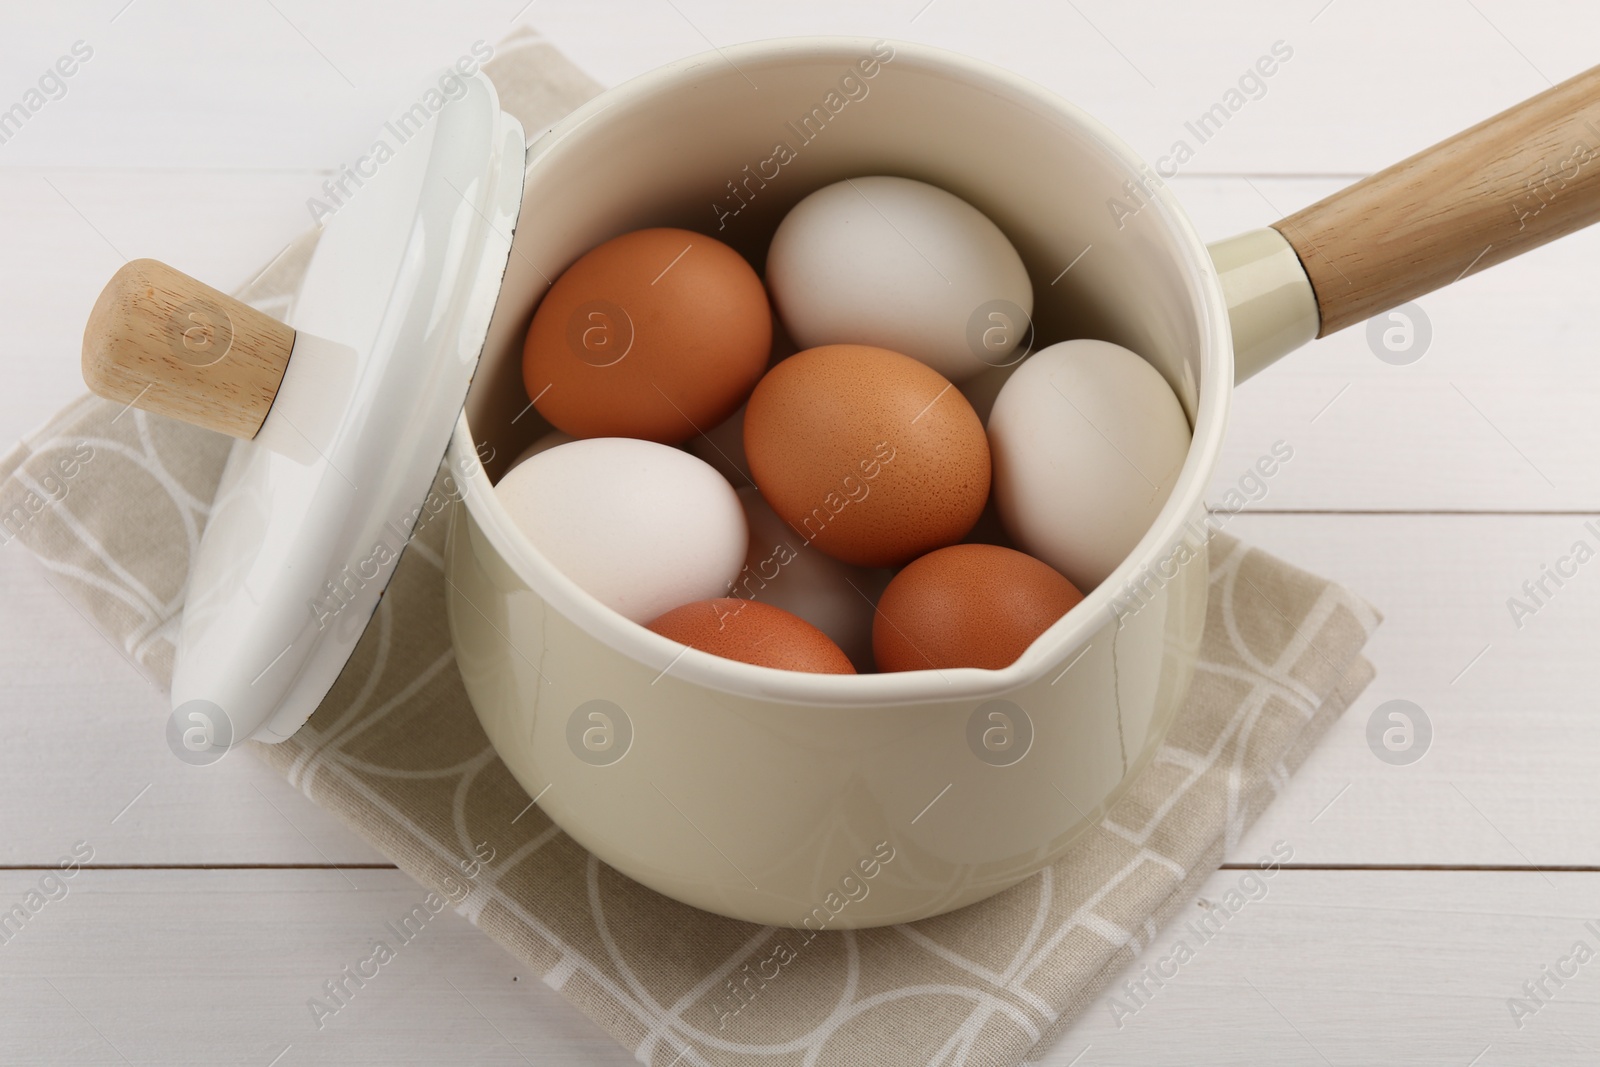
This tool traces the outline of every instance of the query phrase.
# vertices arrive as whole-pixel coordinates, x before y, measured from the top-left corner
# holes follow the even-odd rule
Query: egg
[[[536,455],[562,444],[569,443],[577,439],[570,435],[558,430],[553,430],[540,437],[515,458],[509,466],[508,470],[517,466]]]
[[[961,544],[940,549],[915,560],[895,575],[880,599],[873,631],[874,658],[880,671],[974,668],[1001,669],[1013,663],[1040,635],[1084,598],[1069,580],[1043,562],[1015,550],[988,544]]]
[[[555,281],[535,311],[524,348],[524,384],[537,410],[555,427],[578,438],[624,436],[676,445],[724,421],[743,401],[762,373],[772,345],[772,317],[765,290],[754,270],[736,251],[711,237],[681,229],[659,228],[634,231],[609,240],[582,256]]]
[[[645,622],[678,605],[724,594],[743,566],[749,540],[743,510],[732,486],[705,463],[677,448],[629,438],[594,438],[565,443],[536,455],[509,471],[495,486],[495,494],[516,526],[567,578],[611,608],[637,622]]]
[[[1132,351],[1107,341],[1082,339],[1055,344],[1034,354],[1016,369],[995,399],[987,427],[994,465],[994,500],[1002,522],[1017,547],[1053,566],[1082,590],[1092,590],[1124,560],[1150,528],[1174,486],[1190,445],[1190,428],[1181,405],[1160,372]]]
[[[872,632],[874,603],[891,576],[887,570],[849,566],[820,552],[783,521],[752,486],[738,490],[750,535],[745,565],[734,584],[733,595],[780,607],[820,629],[844,651],[858,671],[872,668]]]
[[[788,612],[769,604],[732,597],[711,599],[683,605],[656,618],[647,625],[651,630],[681,644],[729,659],[778,669],[814,673],[855,674],[851,661],[821,630]]]
[[[951,381],[961,382],[992,366],[1005,365],[1020,359],[1033,307],[1033,290],[1023,260],[1001,230],[975,207],[936,186],[902,177],[872,176],[844,180],[812,192],[788,212],[773,236],[766,264],[767,283],[781,319],[801,349],[839,343],[865,344],[901,352],[923,361]]]
[[[870,567],[896,566],[930,550],[959,541],[980,518],[990,487],[990,458],[983,426],[961,393],[945,378],[921,362],[893,351],[861,345],[831,345],[802,351],[772,368],[757,386],[746,406],[744,440],[750,473],[771,508],[807,542],[844,563]]]

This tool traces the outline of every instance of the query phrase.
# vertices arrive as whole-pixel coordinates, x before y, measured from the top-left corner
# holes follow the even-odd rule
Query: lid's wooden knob
[[[82,371],[89,388],[101,396],[236,437],[254,438],[271,408],[293,348],[295,333],[290,327],[156,260],[132,260],[116,273],[98,298],[88,320],[83,343]]]

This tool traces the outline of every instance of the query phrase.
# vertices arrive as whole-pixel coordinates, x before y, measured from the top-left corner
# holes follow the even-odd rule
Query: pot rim
[[[1199,374],[1190,448],[1168,501],[1128,557],[1078,605],[1045,631],[1015,663],[998,670],[967,668],[853,675],[809,674],[747,664],[682,646],[609,608],[566,577],[522,534],[501,505],[487,477],[464,410],[458,419],[449,448],[451,470],[460,474],[461,500],[501,560],[536,594],[581,629],[620,654],[657,671],[725,694],[790,705],[871,707],[993,698],[1028,686],[1064,664],[1108,624],[1121,623],[1114,606],[1120,592],[1176,552],[1192,516],[1200,508],[1220,454],[1233,387],[1234,359],[1227,303],[1208,249],[1165,182],[1148,182],[1148,209],[1176,240],[1200,333]],[[746,42],[676,60],[604,91],[560,120],[528,150],[528,168],[562,151],[607,112],[630,110],[662,92],[697,83],[707,67],[751,69],[790,59],[834,58],[848,64],[884,37],[811,36]],[[896,67],[915,67],[950,77],[1076,128],[1119,162],[1131,178],[1143,180],[1151,173],[1146,163],[1107,127],[1064,98],[1015,73],[954,51],[891,39]]]

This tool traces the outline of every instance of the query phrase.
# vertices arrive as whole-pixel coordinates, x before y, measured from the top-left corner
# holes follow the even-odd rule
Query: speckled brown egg
[[[524,384],[537,410],[555,427],[575,437],[633,437],[674,445],[721,423],[740,406],[765,369],[772,343],[772,313],[759,276],[735,250],[711,237],[681,229],[655,227],[615,237],[583,255],[557,279],[536,309],[524,346]]]
[[[1047,629],[1083,599],[1082,593],[1066,578],[1043,562],[1016,550],[988,544],[959,544],[934,551],[913,561],[893,578],[879,601],[873,629],[874,660],[880,672],[969,667],[999,669],[1010,665]]]
[[[795,354],[772,368],[755,388],[745,409],[744,442],[750,471],[765,500],[809,543],[839,560],[861,566],[893,566],[959,540],[977,523],[990,488],[990,456],[984,427],[962,393],[935,370],[903,354],[869,346],[842,344],[818,347]]]
[[[690,603],[671,610],[647,624],[650,630],[682,644],[732,660],[779,669],[814,673],[855,674],[855,669],[846,654],[821,630],[785,610],[761,602],[735,598],[720,598]]]

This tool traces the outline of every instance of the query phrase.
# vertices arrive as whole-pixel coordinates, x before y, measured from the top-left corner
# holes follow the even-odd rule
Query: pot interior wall
[[[1200,379],[1203,296],[1184,261],[1186,239],[1169,206],[1130,194],[1124,183],[1141,178],[1131,161],[1107,148],[1074,113],[1041,106],[1040,91],[1012,77],[942,53],[902,47],[886,60],[890,45],[844,39],[820,49],[814,41],[728,50],[730,62],[714,56],[686,62],[686,76],[647,75],[614,91],[565,120],[532,147],[520,221],[480,367],[465,408],[490,478],[497,481],[515,455],[550,428],[531,408],[521,377],[522,340],[534,310],[548,284],[582,253],[613,236],[645,226],[677,226],[712,235],[735,247],[762,273],[767,243],[787,210],[812,190],[847,177],[888,173],[931,182],[975,204],[1007,234],[1027,265],[1035,289],[1034,348],[1073,337],[1098,337],[1125,345],[1151,361],[1173,386],[1193,423],[1201,389],[1220,387]],[[983,414],[1006,371],[997,368],[966,389]]]

